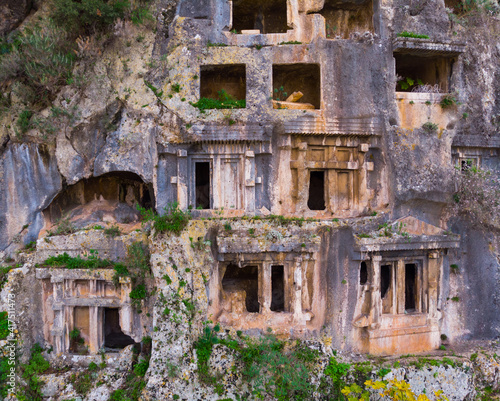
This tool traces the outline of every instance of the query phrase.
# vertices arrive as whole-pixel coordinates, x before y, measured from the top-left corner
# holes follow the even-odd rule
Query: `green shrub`
[[[44,382],[40,380],[38,376],[46,371],[50,368],[50,363],[42,356],[43,348],[37,343],[31,348],[31,357],[28,364],[21,364],[22,377],[26,383],[19,390],[17,397],[21,400],[42,401],[43,397],[41,391]]]
[[[443,97],[440,103],[440,105],[443,109],[451,107],[457,104],[457,99],[452,95],[447,95]]]
[[[33,114],[34,113],[30,110],[26,109],[27,110],[22,111],[19,116],[17,121],[17,125],[23,135],[25,133],[31,128],[31,125],[30,120]]]
[[[71,257],[65,252],[61,255],[49,257],[43,264],[45,266],[63,266],[69,269],[86,268],[106,268],[113,267],[113,262],[106,259],[99,259],[96,254],[97,253],[91,251],[91,255],[87,258],[82,258],[81,256]]]
[[[112,0],[108,1],[102,0],[53,0],[53,8],[51,17],[55,24],[63,27],[68,31],[90,34],[99,30],[103,30],[118,19],[124,19],[126,11],[130,3],[126,0]]]
[[[116,225],[114,225],[105,229],[104,230],[104,234],[108,237],[109,237],[113,238],[121,235],[122,234],[120,228]]]
[[[69,217],[62,217],[56,221],[56,227],[54,231],[50,230],[48,233],[48,236],[66,235],[71,234],[77,231],[76,227],[71,222]]]
[[[67,40],[66,35],[57,30],[49,28],[43,28],[36,26],[33,30],[25,29],[13,42],[11,52],[1,57],[0,62],[0,82],[12,79],[17,79],[29,88],[33,93],[32,103],[39,103],[48,104],[55,96],[60,87],[71,77],[71,72],[75,58],[73,51],[74,46],[73,42]],[[27,130],[29,119],[26,110],[22,120],[17,122]]]
[[[429,132],[434,132],[438,130],[438,125],[434,123],[427,121],[429,122],[424,123],[422,126],[423,129]]]
[[[413,32],[404,31],[396,35],[399,37],[416,38],[425,39],[429,39],[429,36],[424,34],[417,34]]]
[[[246,103],[245,99],[240,100],[236,100],[232,95],[228,94],[225,90],[217,91],[218,95],[218,99],[207,98],[203,97],[196,103],[190,102],[191,106],[198,108],[202,112],[208,109],[227,109],[244,108],[246,107]]]
[[[84,372],[80,372],[71,375],[69,380],[72,384],[75,391],[79,394],[84,396],[89,392],[92,387],[94,379],[91,373]]]
[[[6,312],[0,312],[0,340],[6,339],[10,333],[9,329],[8,320],[8,313]]]
[[[144,221],[152,221],[155,229],[157,233],[161,233],[170,232],[178,234],[186,227],[191,217],[189,212],[185,212],[179,209],[177,203],[170,204],[164,209],[165,213],[161,215],[156,214],[153,210],[143,208],[139,206],[137,207]]]
[[[145,376],[146,373],[149,367],[149,360],[147,360],[141,359],[134,367],[134,372],[137,376],[141,376],[141,377]]]

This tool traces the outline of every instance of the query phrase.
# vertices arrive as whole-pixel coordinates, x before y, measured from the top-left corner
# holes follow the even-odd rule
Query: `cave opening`
[[[366,262],[362,261],[360,265],[360,272],[359,281],[360,285],[364,285],[367,283],[368,279],[368,271]]]

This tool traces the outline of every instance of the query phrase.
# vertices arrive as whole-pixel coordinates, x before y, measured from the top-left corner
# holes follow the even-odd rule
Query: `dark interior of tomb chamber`
[[[416,293],[417,277],[417,268],[415,264],[405,264],[405,311],[411,312],[416,310],[416,299],[417,291]]]
[[[200,98],[205,98],[222,100],[219,91],[224,91],[236,100],[242,100],[246,99],[246,70],[244,64],[225,64],[223,65],[204,65],[200,66]]]
[[[360,265],[360,285],[364,285],[367,283],[368,277],[368,272],[366,262],[362,261]]]
[[[287,0],[233,0],[233,18],[232,29],[239,33],[243,30],[252,30],[259,29],[261,34],[276,33],[286,33],[287,29]]]
[[[296,102],[301,103],[308,103],[313,105],[315,109],[320,109],[321,105],[321,86],[320,67],[318,64],[304,63],[299,63],[295,64],[273,64],[273,99],[283,101],[294,92],[302,92],[303,96]]]
[[[104,323],[104,347],[114,349],[122,349],[131,344],[135,344],[135,341],[129,336],[123,333],[120,326],[119,317],[119,312],[118,308],[104,308],[103,325]]]
[[[244,290],[246,294],[245,305],[248,312],[257,313],[260,311],[260,306],[258,298],[258,266],[252,266],[254,265],[239,267],[235,264],[229,264],[226,269],[222,282],[223,290],[225,291],[238,290]]]
[[[84,205],[95,200],[102,200],[120,203],[126,203],[135,210],[136,204],[148,209],[154,208],[155,204],[152,186],[145,183],[137,174],[129,172],[112,172],[96,177],[81,180],[75,184],[68,186],[61,192],[55,198],[44,212],[49,214],[51,221],[56,221],[62,218],[70,211],[76,207]]]
[[[391,278],[392,266],[390,265],[382,265],[380,269],[380,285],[381,297],[384,298],[390,288],[391,284]]]
[[[271,306],[270,307],[271,311],[280,312],[285,310],[284,284],[284,266],[280,265],[273,265],[271,268],[272,294]]]
[[[373,2],[369,0],[352,2],[354,1],[325,0],[323,9],[318,12],[325,18],[325,30],[327,39],[333,39],[339,36],[344,39],[348,39],[351,33],[358,32],[373,31]]]
[[[310,171],[309,195],[308,202],[308,206],[310,210],[325,210],[325,171]]]
[[[195,171],[196,203],[197,208],[201,207],[203,209],[210,209],[210,162],[196,162],[195,165]]]
[[[435,85],[439,85],[439,92],[448,92],[449,88],[449,81],[451,77],[453,63],[453,59],[440,56],[428,57],[419,56],[412,54],[405,54],[395,53],[394,56],[396,64],[396,74],[398,77],[398,82],[411,78],[415,83],[407,89],[403,89],[400,83],[397,84],[396,91],[412,91],[418,85],[417,80],[421,80],[422,84]]]

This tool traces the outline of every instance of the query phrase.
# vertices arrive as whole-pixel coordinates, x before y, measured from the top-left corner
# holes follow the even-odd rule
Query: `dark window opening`
[[[373,2],[369,0],[353,2],[349,1],[325,0],[324,6],[320,13],[325,19],[326,36],[329,40],[338,37],[345,39],[349,39],[351,33],[356,32],[364,32],[369,31],[373,32]]]
[[[381,297],[384,299],[391,286],[392,266],[390,265],[382,265],[380,269],[380,285]]]
[[[116,308],[104,308],[103,324],[104,344],[104,348],[117,349],[122,349],[131,344],[135,344],[135,341],[129,336],[123,333],[120,326],[119,317],[119,310]]]
[[[320,109],[321,105],[321,86],[320,67],[316,64],[275,64],[273,67],[273,100],[278,101],[284,101],[295,92],[300,92],[304,95],[294,102],[294,108],[305,108],[311,108]],[[286,104],[278,103],[278,108],[287,108]]]
[[[220,107],[213,106],[213,108],[232,108],[245,107],[244,103],[233,101],[241,101],[246,99],[246,72],[245,65],[241,64],[228,64],[226,65],[205,65],[200,67],[200,98],[205,98],[218,100],[221,102]],[[232,98],[232,102],[227,100]]]
[[[196,196],[195,203],[197,208],[201,207],[203,209],[210,209],[210,162],[196,162],[195,165],[195,198]]]
[[[243,30],[254,30],[259,29],[261,34],[276,33],[286,33],[287,29],[287,0],[233,0],[233,19],[232,28],[239,33]]]
[[[451,78],[452,70],[452,59],[444,57],[427,57],[396,53],[394,56],[396,63],[396,74],[398,78],[397,91],[410,92],[415,91],[427,93],[431,92],[435,93],[444,92],[448,92],[450,86],[449,82]]]
[[[224,291],[228,292],[245,291],[245,305],[248,312],[257,313],[260,311],[260,306],[258,298],[258,266],[245,266],[240,268],[235,264],[229,264],[226,269],[222,282],[222,286]]]
[[[361,262],[360,267],[360,285],[364,285],[367,283],[368,279],[368,271],[367,267],[366,262]]]
[[[417,287],[416,289],[417,281],[417,266],[414,264],[405,264],[405,311],[412,312],[416,310],[416,305]]]
[[[281,265],[271,266],[272,295],[271,306],[271,311],[280,312],[285,310],[284,283],[284,266]]]
[[[308,206],[310,210],[325,210],[325,171],[311,171],[310,174],[309,193]]]

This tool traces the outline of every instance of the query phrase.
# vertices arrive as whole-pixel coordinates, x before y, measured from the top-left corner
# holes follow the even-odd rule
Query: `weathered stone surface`
[[[33,0],[5,0],[0,6],[0,36],[4,36],[17,27],[25,18],[30,12],[32,8],[33,4]]]

